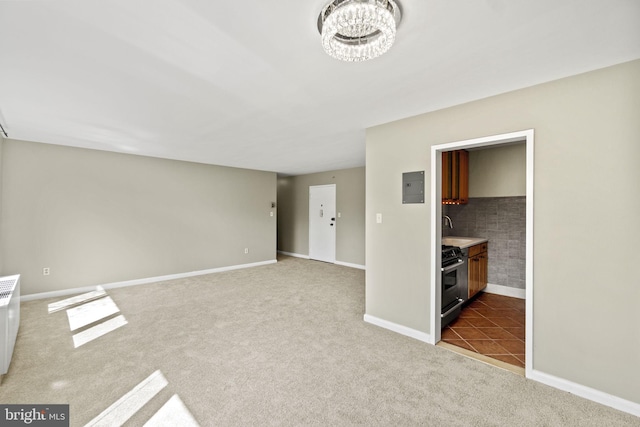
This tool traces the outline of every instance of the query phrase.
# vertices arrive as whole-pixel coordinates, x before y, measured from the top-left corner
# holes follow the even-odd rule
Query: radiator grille
[[[1,280],[0,283],[0,301],[6,299],[10,298],[11,295],[14,289],[16,282],[16,280],[12,279],[10,280]]]
[[[20,275],[0,277],[0,376],[7,373],[10,364],[19,327],[20,317]]]

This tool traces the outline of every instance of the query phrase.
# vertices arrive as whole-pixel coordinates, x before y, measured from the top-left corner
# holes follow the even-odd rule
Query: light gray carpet
[[[200,425],[355,425],[508,426],[639,426],[640,419],[434,346],[364,323],[364,271],[296,258],[280,257],[278,264],[108,291],[129,324],[74,350],[65,311],[47,315],[47,304],[61,298],[33,301],[22,304],[22,322],[12,365],[0,388],[0,403],[70,403],[71,425],[84,425],[158,369],[170,384],[132,418],[129,425],[142,425],[174,394],[178,394]]]

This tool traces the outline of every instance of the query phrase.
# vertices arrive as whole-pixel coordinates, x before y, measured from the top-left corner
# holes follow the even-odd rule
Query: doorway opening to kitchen
[[[447,346],[446,341],[457,343],[460,347],[451,346],[452,350],[518,372],[528,375],[532,372],[533,254],[533,142],[534,133],[532,129],[523,131],[432,146],[431,159],[431,247],[434,254],[431,258],[431,335],[434,344]],[[508,152],[517,143],[526,152],[525,195],[514,197],[484,197],[479,185],[474,192],[480,196],[467,205],[443,205],[443,152],[446,160],[453,150],[475,151],[496,148],[495,153]],[[448,302],[452,284],[460,283],[458,303],[452,302],[446,307],[441,306],[446,298]],[[490,276],[487,288],[478,293],[477,282],[484,274],[484,284]],[[509,228],[513,234],[509,247]],[[515,366],[524,362],[524,370]],[[497,354],[489,358],[481,354]],[[475,159],[483,159],[479,152]],[[484,187],[491,188],[490,180]],[[487,265],[492,267],[489,275]],[[524,340],[518,338],[518,332]]]

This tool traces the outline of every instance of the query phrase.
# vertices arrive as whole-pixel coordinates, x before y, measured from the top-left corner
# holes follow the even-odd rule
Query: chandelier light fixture
[[[323,8],[318,18],[318,29],[320,33],[324,50],[331,56],[340,60],[352,62],[363,61],[375,58],[387,52],[391,47],[395,40],[396,29],[401,19],[401,12],[398,2],[393,0],[333,0]]]

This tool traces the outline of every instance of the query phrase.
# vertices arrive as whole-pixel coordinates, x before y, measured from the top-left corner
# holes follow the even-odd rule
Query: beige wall
[[[303,255],[308,255],[309,238],[309,186],[331,184],[336,184],[336,199],[337,211],[341,214],[336,223],[336,261],[354,264],[363,266],[365,262],[365,227],[364,223],[365,201],[365,167],[319,173],[282,178],[278,179],[278,250]]]
[[[7,139],[4,144],[2,163],[2,244],[3,274],[22,273],[22,294],[29,294],[273,260],[276,256],[276,218],[269,215],[271,202],[276,201],[276,173],[255,171],[36,143]],[[43,276],[42,267],[50,267],[51,275]],[[249,248],[249,254],[244,254],[244,247]]]
[[[471,151],[469,153],[469,197],[498,197],[521,196],[526,195],[526,144],[516,144]]]
[[[533,369],[602,391],[640,404],[640,337],[639,282],[637,268],[640,262],[637,239],[640,234],[640,142],[640,60],[627,63],[367,129],[366,210],[366,313],[428,334],[431,320],[429,287],[430,267],[430,205],[401,205],[399,180],[404,171],[425,170],[430,177],[430,145],[445,143],[535,128],[534,293],[533,325],[534,333]],[[376,212],[385,215],[382,225],[375,222]],[[611,257],[613,248],[621,257]]]

